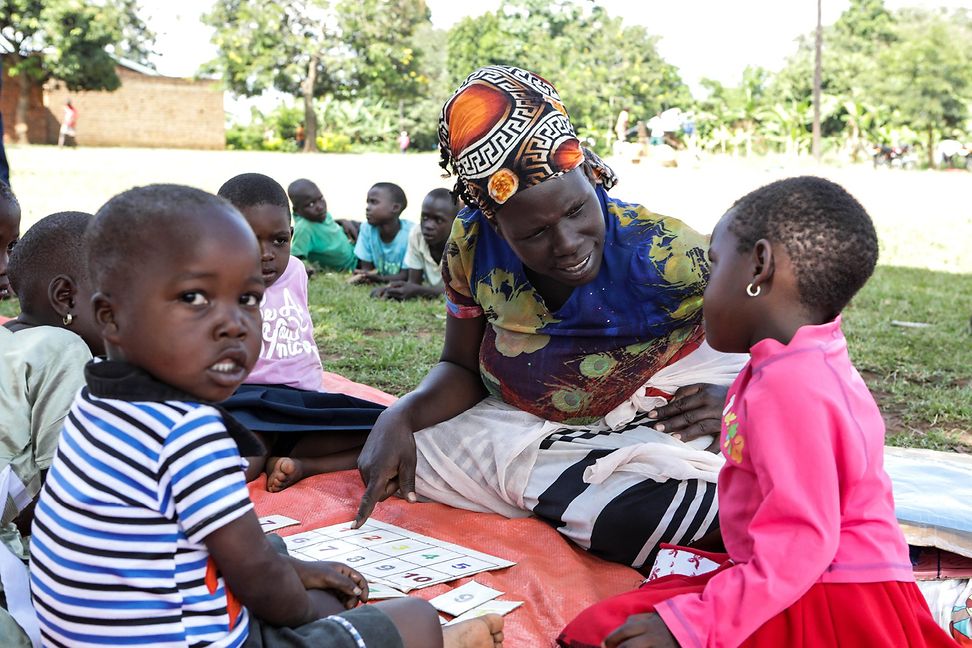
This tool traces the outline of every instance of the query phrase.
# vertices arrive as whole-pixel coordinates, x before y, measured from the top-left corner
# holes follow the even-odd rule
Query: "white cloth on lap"
[[[748,355],[719,353],[703,342],[698,349],[660,371],[631,397],[594,425],[574,426],[545,420],[490,396],[452,419],[415,433],[418,452],[417,489],[420,494],[433,500],[469,510],[496,512],[511,517],[528,515],[523,500],[523,495],[543,439],[560,431],[578,430],[606,432],[627,426],[636,416],[665,404],[666,398],[644,395],[648,387],[674,393],[679,387],[699,383],[729,385],[747,360]],[[597,462],[589,476],[601,484],[612,471],[638,472],[655,481],[698,478],[714,482],[722,463],[722,457],[703,450],[711,443],[711,436],[686,444],[666,434],[646,429],[628,445],[633,448],[616,457],[608,455]]]

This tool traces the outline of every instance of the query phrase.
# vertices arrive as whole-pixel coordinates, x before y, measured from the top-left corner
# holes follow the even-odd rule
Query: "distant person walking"
[[[65,103],[64,111],[58,141],[58,146],[63,147],[67,137],[72,137],[72,145],[76,145],[76,126],[79,113],[77,109],[73,106],[72,102],[69,98]]]
[[[398,138],[398,143],[402,154],[405,154],[410,144],[410,138],[408,132],[402,129]]]

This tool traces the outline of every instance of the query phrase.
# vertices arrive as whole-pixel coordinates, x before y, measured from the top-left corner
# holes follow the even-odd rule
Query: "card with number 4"
[[[459,616],[472,609],[503,594],[502,592],[472,581],[430,600],[431,605],[440,611],[455,616]]]

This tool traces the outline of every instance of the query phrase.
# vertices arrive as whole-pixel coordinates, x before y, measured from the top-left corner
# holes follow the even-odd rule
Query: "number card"
[[[275,514],[259,518],[259,522],[262,530],[266,533],[282,528],[301,524],[298,520],[286,516]]]
[[[406,597],[407,595],[402,592],[383,584],[369,582],[368,586],[369,590],[369,601],[373,601],[385,599]]]
[[[428,602],[438,610],[454,616],[459,616],[503,594],[504,593],[476,582],[472,581],[432,599]]]

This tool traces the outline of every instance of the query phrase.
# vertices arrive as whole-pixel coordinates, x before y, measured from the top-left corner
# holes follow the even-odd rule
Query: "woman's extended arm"
[[[382,413],[376,422],[359,456],[358,465],[361,476],[366,486],[354,525],[359,527],[371,514],[375,505],[398,491],[409,501],[414,501],[416,450],[413,434],[417,431],[452,418],[467,410],[484,398],[486,393],[479,374],[478,358],[486,323],[484,316],[462,319],[449,316],[447,320],[444,348],[438,364],[434,366],[416,389],[403,397]]]

